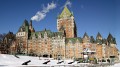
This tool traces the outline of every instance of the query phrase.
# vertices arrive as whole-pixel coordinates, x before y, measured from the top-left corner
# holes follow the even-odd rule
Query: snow
[[[17,55],[19,58],[15,57],[14,55],[0,54],[0,66],[4,67],[3,66],[9,66],[9,67],[12,67],[15,66],[16,67],[16,66],[23,66],[22,64],[27,61],[31,60],[30,64],[29,62],[27,66],[53,66],[53,65],[56,66],[56,65],[65,65],[65,64],[68,65],[67,63],[72,62],[73,60],[65,60],[66,61],[60,64],[57,64],[58,63],[58,60],[55,60],[53,58],[42,58],[41,56],[39,60],[39,57],[32,57],[32,56],[20,56],[20,55]],[[47,61],[50,60],[50,62],[48,64],[42,64]],[[71,65],[77,64],[77,62],[74,63],[72,64]],[[59,60],[59,62],[64,60]],[[70,65],[70,64],[69,65]]]
[[[109,67],[120,67],[120,63],[116,63],[118,64],[115,64],[112,66]]]
[[[39,57],[41,58],[37,57],[29,56],[25,56],[17,55],[16,57],[13,55],[4,54],[0,54],[0,67],[19,67],[17,66],[22,67],[27,65],[22,65],[23,63],[30,60],[32,62],[29,62],[27,66],[42,66],[43,67],[43,66],[47,67],[56,66],[56,67],[60,65],[60,67],[63,66],[68,66],[66,67],[75,66],[86,65],[90,63],[81,63],[77,64],[77,62],[71,63],[73,64],[69,64],[67,63],[74,61],[72,60],[64,60],[65,61],[60,64],[56,64],[58,63],[58,60],[54,60],[53,58],[45,58]],[[118,64],[114,64],[113,66],[108,66],[111,67],[120,67],[120,63],[116,63]],[[51,61],[47,64],[43,64],[44,62],[49,61],[49,60]],[[59,60],[59,62],[62,61],[63,61],[63,60]],[[18,57],[20,58],[17,58]]]

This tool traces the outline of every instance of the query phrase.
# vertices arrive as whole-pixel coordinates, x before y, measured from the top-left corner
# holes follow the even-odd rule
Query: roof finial
[[[46,32],[46,27],[45,30]]]

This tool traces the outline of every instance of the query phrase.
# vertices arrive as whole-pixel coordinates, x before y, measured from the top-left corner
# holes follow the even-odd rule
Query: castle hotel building
[[[89,55],[93,57],[94,57],[99,60],[105,59],[106,60],[112,57],[117,60],[118,58],[118,49],[116,47],[116,42],[114,37],[109,33],[108,37],[106,39],[102,38],[101,34],[98,31],[98,33],[95,40],[93,36],[88,36],[86,32],[82,38],[77,36],[77,29],[73,13],[66,7],[64,7],[63,11],[61,13],[57,18],[57,28],[58,32],[53,32],[50,30],[45,30],[47,29],[40,31],[35,31],[32,25],[32,21],[31,20],[29,24],[27,20],[24,20],[23,24],[20,27],[17,33],[16,34],[16,40],[11,47],[11,52],[12,54],[17,53],[24,53],[30,55],[42,56],[46,57],[50,57],[56,59],[60,58],[61,59],[70,59],[81,58],[85,57],[83,55],[84,50],[86,49],[90,51],[92,51],[94,52]]]

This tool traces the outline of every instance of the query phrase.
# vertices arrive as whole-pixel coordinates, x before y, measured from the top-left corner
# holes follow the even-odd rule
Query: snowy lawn
[[[17,56],[5,54],[0,54],[0,67],[7,67],[5,66],[10,67],[16,67],[21,66],[19,67],[28,66],[33,66],[31,67],[36,66],[40,66],[45,67],[43,66],[48,67],[49,67],[53,66],[58,67],[59,65],[63,67],[64,66],[70,67],[77,66],[85,66],[86,64],[86,66],[90,64],[88,63],[81,63],[77,64],[77,62],[73,62],[72,64],[67,64],[69,63],[73,61],[74,60],[65,60],[63,63],[63,60],[59,60],[59,62],[62,62],[58,64],[58,60],[54,60],[53,58],[42,58],[41,56],[39,60],[39,57],[25,56],[17,55]],[[120,63],[116,63],[118,64],[114,64],[113,66],[108,66],[111,67],[120,67]],[[22,65],[23,63],[26,64],[26,63],[29,65]],[[42,64],[45,63],[48,62],[47,64]]]

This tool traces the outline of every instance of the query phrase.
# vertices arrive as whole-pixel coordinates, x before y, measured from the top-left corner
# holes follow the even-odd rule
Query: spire
[[[98,39],[102,40],[102,37],[100,33],[98,32],[96,39]]]
[[[108,44],[113,43],[111,44],[116,44],[116,40],[112,35],[110,32],[107,38],[107,40]]]
[[[86,32],[85,31],[82,41],[84,43],[89,43],[90,41],[90,39]]]
[[[100,33],[98,31],[97,37],[102,37]]]
[[[46,27],[45,30],[46,32]]]
[[[27,20],[25,19],[23,22],[22,27],[21,25],[18,31],[19,32],[28,32],[29,28],[29,24]]]
[[[32,26],[32,20],[30,20],[30,26]]]
[[[113,38],[114,39],[111,33],[110,32],[107,38],[107,40],[109,43],[113,42]]]
[[[107,38],[107,40],[109,40],[113,39],[113,37],[111,33],[110,32]]]
[[[85,33],[83,37],[84,39],[85,37],[89,38],[89,37],[85,31]]]
[[[59,18],[64,18],[66,16],[67,17],[71,17],[73,15],[67,7],[68,6],[65,6],[62,12],[59,16]]]
[[[28,26],[29,26],[29,24],[27,20],[25,19],[22,26],[25,26],[23,27]]]

